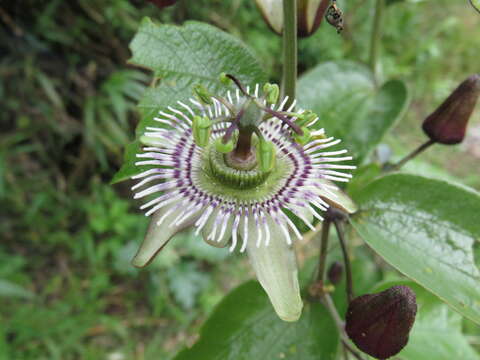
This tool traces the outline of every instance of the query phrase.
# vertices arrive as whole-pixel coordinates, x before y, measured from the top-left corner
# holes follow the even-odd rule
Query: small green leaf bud
[[[224,154],[229,153],[234,150],[237,141],[237,137],[236,136],[232,136],[225,144],[223,141],[223,137],[220,137],[216,139],[215,144],[215,148],[217,152],[224,153]]]
[[[198,84],[194,86],[194,92],[201,102],[207,105],[213,105],[212,96],[208,90],[203,86],[199,84]]]
[[[263,88],[263,90],[265,94],[267,103],[272,104],[276,104],[278,101],[280,92],[279,85],[275,84],[266,83]]]
[[[232,80],[228,77],[226,73],[222,72],[219,77],[220,82],[224,85],[229,86],[232,82]]]
[[[212,121],[208,117],[194,116],[193,120],[192,129],[194,140],[197,145],[201,147],[205,147],[209,143],[210,135],[211,135]]]
[[[308,143],[311,139],[311,134],[310,130],[306,127],[301,127],[302,132],[303,130],[303,135],[300,135],[296,133],[293,134],[293,137],[296,142],[302,145],[304,145]]]
[[[276,154],[275,147],[273,143],[265,140],[262,137],[256,147],[256,153],[257,161],[259,165],[261,171],[265,172],[269,172],[274,168],[276,159]]]

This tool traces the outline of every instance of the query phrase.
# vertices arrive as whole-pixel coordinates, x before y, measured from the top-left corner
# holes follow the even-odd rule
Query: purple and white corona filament
[[[155,120],[158,126],[147,128],[141,141],[146,145],[136,164],[153,167],[133,177],[139,181],[133,188],[137,199],[149,198],[140,208],[153,217],[147,236],[133,261],[136,266],[145,266],[175,233],[192,226],[210,245],[247,251],[259,279],[269,296],[281,319],[292,321],[298,319],[301,309],[294,254],[291,245],[294,239],[301,239],[302,235],[286,212],[293,214],[313,230],[313,219],[322,220],[321,212],[326,210],[329,204],[338,200],[338,189],[331,181],[347,182],[351,175],[344,171],[355,168],[340,162],[351,160],[345,150],[335,151],[326,150],[341,141],[325,137],[323,129],[310,131],[319,120],[303,111],[294,112],[295,102],[286,108],[287,98],[273,102],[258,85],[251,91],[240,86],[240,90],[228,91],[225,97],[204,95],[203,101],[192,98],[188,104],[182,102],[159,113]],[[229,144],[238,150],[245,133],[252,151],[243,157],[245,161],[235,162],[235,151],[220,151]],[[263,148],[273,151],[264,153],[260,153]],[[299,144],[298,134],[303,136]],[[199,125],[202,118],[205,125]]]

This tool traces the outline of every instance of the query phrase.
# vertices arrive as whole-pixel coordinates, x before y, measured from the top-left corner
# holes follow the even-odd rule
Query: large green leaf
[[[458,359],[479,360],[480,358],[478,354],[469,343],[468,340],[462,332],[462,319],[460,315],[452,311],[435,297],[424,289],[411,281],[406,280],[402,281],[390,281],[382,284],[372,292],[378,292],[395,285],[405,285],[411,287],[414,291],[416,295],[418,307],[418,311],[408,344],[397,357],[402,360],[447,360]]]
[[[186,349],[178,354],[174,360],[190,360],[194,359],[223,360],[280,359],[325,360],[335,359],[338,342],[337,330],[328,313],[321,304],[305,304],[301,319],[295,323],[290,323],[280,320],[273,310],[267,296],[257,282],[251,281],[240,286],[224,298],[202,328],[199,341],[190,349]]]
[[[298,99],[301,107],[312,110],[318,114],[320,119],[317,126],[325,128],[327,134],[343,139],[343,146],[351,151],[357,163],[361,162],[378,143],[395,122],[403,113],[409,102],[408,92],[404,83],[398,80],[392,80],[387,82],[377,90],[372,74],[365,66],[353,62],[341,61],[321,64],[301,77],[298,86]]]
[[[253,85],[258,82],[265,82],[264,72],[252,53],[238,40],[232,36],[210,25],[197,22],[186,22],[184,26],[162,25],[154,24],[149,18],[145,18],[130,45],[133,54],[130,63],[152,70],[155,78],[154,85],[148,89],[139,104],[142,119],[136,130],[137,137],[144,132],[146,127],[154,125],[154,118],[160,110],[164,110],[169,106],[178,107],[177,101],[188,103],[188,99],[192,96],[192,87],[196,84],[202,84],[214,93],[223,94],[227,89],[219,80],[219,75],[223,72],[233,74],[246,85]],[[117,173],[112,182],[118,182],[124,180],[138,172],[137,168],[131,165],[135,162],[135,154],[140,146],[137,142],[127,148],[122,169]]]
[[[352,219],[352,224],[366,242],[390,264],[438,296],[460,313],[480,324],[480,273],[474,262],[473,245],[476,239],[480,239],[480,223],[479,219],[480,197],[478,193],[452,185],[444,181],[428,179],[420,176],[395,174],[378,179],[367,186],[354,198],[361,210]]]

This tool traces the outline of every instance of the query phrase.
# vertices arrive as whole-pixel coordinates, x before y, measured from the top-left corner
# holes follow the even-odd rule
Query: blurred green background
[[[147,221],[131,198],[128,183],[110,186],[109,182],[121,163],[123,146],[133,139],[137,116],[134,104],[149,83],[149,73],[126,64],[129,57],[128,44],[143,16],[151,16],[155,21],[179,23],[191,19],[209,22],[237,36],[250,46],[262,61],[272,80],[279,80],[281,39],[273,34],[263,22],[252,0],[180,0],[176,6],[161,10],[143,0],[2,1],[0,10],[0,234],[0,360],[23,359],[167,359],[183,345],[192,343],[203,320],[228,290],[252,275],[243,256],[208,247],[191,233],[185,233],[175,238],[150,267],[141,271],[134,269],[129,261],[143,235]],[[382,73],[385,78],[401,78],[408,83],[412,97],[411,108],[384,143],[397,158],[426,140],[420,129],[421,122],[465,76],[479,71],[480,16],[469,7],[466,0],[396,1],[387,8],[382,53]],[[300,72],[305,71],[320,62],[345,58],[361,62],[367,59],[374,0],[347,0],[340,3],[346,14],[346,30],[340,35],[325,23],[313,37],[300,40]],[[465,143],[454,147],[436,147],[414,163],[413,171],[452,179],[480,190],[480,123],[477,110]],[[301,259],[315,253],[315,243],[301,248]]]

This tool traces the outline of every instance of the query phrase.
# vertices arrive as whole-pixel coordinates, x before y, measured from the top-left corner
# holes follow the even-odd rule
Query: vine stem
[[[284,21],[283,38],[283,67],[282,90],[283,97],[288,96],[288,100],[285,106],[288,108],[294,100],[296,96],[297,66],[297,0],[283,0],[283,17]]]
[[[335,218],[334,223],[338,236],[342,251],[344,260],[346,275],[346,289],[348,302],[352,301],[354,297],[353,288],[353,284],[351,266],[350,260],[347,249],[346,244],[344,231],[340,220],[336,219]]]
[[[374,76],[375,81],[378,82],[379,72],[379,68],[378,61],[380,54],[381,43],[383,32],[383,19],[385,4],[385,0],[376,0],[374,17],[371,35],[370,44],[369,65]]]
[[[402,159],[397,163],[391,166],[388,170],[393,171],[399,170],[401,167],[424,151],[432,145],[435,144],[435,140],[430,139],[421,145],[416,149]]]
[[[474,4],[473,0],[469,0],[469,1],[471,5],[476,11],[480,13],[480,9]]]
[[[323,302],[325,306],[329,312],[339,332],[341,341],[344,348],[350,353],[358,360],[363,360],[360,354],[349,344],[349,340],[344,327],[344,323],[340,316],[330,295],[325,292],[322,297]]]
[[[321,234],[321,244],[317,277],[317,283],[320,288],[323,288],[325,275],[326,261],[328,246],[329,235],[330,225],[331,224],[329,220],[325,220],[322,227]]]

